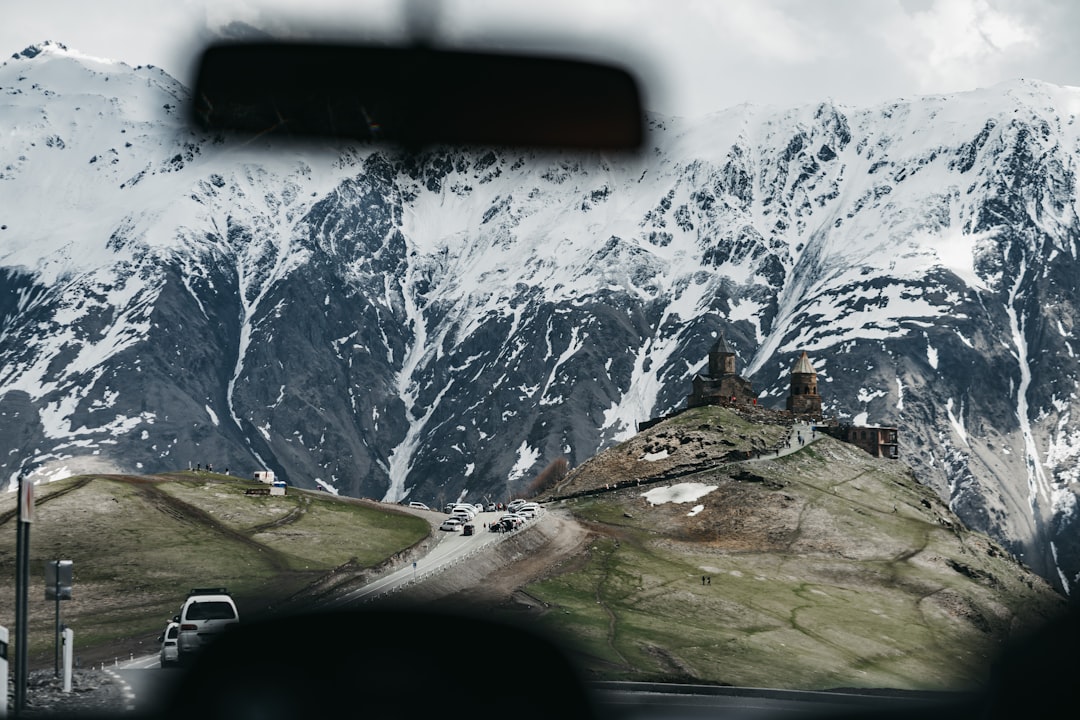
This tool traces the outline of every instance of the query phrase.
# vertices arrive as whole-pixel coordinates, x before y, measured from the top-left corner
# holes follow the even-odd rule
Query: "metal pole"
[[[31,492],[25,487],[27,480],[20,474],[19,483],[19,503],[18,512],[16,580],[16,637],[14,715],[21,715],[25,708],[27,681],[28,594],[29,562],[29,517],[24,517],[25,492]]]

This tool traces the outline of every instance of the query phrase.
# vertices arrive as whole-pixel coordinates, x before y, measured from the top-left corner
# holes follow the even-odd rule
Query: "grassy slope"
[[[579,640],[593,670],[603,678],[656,679],[772,687],[813,688],[851,686],[935,689],[971,686],[983,681],[987,662],[1005,637],[1055,614],[1065,607],[1063,599],[986,537],[963,530],[955,516],[901,464],[874,458],[849,445],[825,439],[782,459],[726,466],[669,482],[701,482],[718,488],[694,503],[650,506],[641,494],[655,485],[565,501],[564,505],[597,533],[586,556],[570,569],[526,589],[551,607],[540,621]],[[664,440],[645,434],[590,461],[563,488],[580,489],[603,479],[647,478],[657,464],[637,460]],[[737,425],[719,409],[705,409],[695,417],[679,416],[679,427],[666,423],[653,430],[669,439],[696,435],[707,446],[723,436],[700,431],[703,419],[712,418],[713,425]],[[680,440],[674,445],[694,449],[675,464],[699,454],[701,442]],[[706,507],[693,516],[687,514],[696,503]],[[602,469],[605,462],[618,468],[618,474]],[[701,585],[702,575],[713,577],[710,585]]]
[[[54,603],[44,601],[43,564],[54,557],[75,561],[74,599],[62,603],[63,619],[75,629],[77,646],[92,657],[96,646],[114,645],[122,638],[137,638],[147,652],[157,649],[153,640],[192,586],[225,586],[236,595],[242,616],[283,600],[333,568],[351,560],[368,567],[426,538],[430,526],[421,518],[382,511],[362,504],[290,488],[286,497],[246,496],[242,492],[252,484],[221,476],[180,473],[167,478],[76,477],[38,488],[36,515],[31,531],[31,655],[51,657]],[[14,579],[15,547],[15,520],[0,523],[0,574]],[[0,585],[0,623],[14,626],[14,582]],[[0,499],[0,518],[14,506],[14,492]]]

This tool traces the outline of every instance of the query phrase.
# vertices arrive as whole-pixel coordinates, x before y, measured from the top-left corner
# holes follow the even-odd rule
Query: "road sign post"
[[[56,560],[45,563],[45,600],[55,600],[55,653],[54,676],[58,678],[60,674],[61,650],[61,600],[68,600],[72,599],[73,562],[69,560]]]

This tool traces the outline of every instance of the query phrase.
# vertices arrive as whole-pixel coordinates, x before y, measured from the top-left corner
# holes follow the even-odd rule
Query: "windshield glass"
[[[161,668],[156,639],[191,587],[227,587],[245,623],[300,610],[378,607],[379,603],[478,608],[566,640],[591,680],[812,690],[958,691],[984,688],[999,647],[1063,613],[1080,575],[1077,383],[1079,90],[1072,4],[969,0],[772,2],[378,2],[110,3],[111,13],[59,1],[23,4],[4,13],[0,101],[0,367],[1,572],[15,578],[17,534],[30,525],[29,667],[43,671],[55,663],[57,613],[72,631],[81,668]],[[645,145],[638,154],[441,146],[412,151],[345,140],[297,143],[199,130],[189,113],[198,52],[211,42],[278,38],[462,48],[603,60],[636,74],[645,106]],[[75,564],[70,600],[44,584],[43,566],[62,556]],[[192,603],[185,619],[236,619],[228,602]],[[15,582],[0,583],[0,624],[16,627]],[[19,482],[35,486],[34,522],[20,523]],[[410,112],[437,114],[402,87]],[[379,120],[365,107],[362,123],[378,140]],[[177,665],[201,651],[179,641]]]

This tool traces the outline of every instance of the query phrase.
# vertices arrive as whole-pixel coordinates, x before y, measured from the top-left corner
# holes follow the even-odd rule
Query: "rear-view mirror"
[[[643,115],[637,80],[627,71],[615,66],[564,58],[445,50],[422,47],[394,47],[273,42],[215,45],[203,52],[198,70],[193,105],[194,120],[203,129],[256,135],[271,134],[302,138],[334,138],[387,143],[413,148],[439,144],[609,150],[636,150],[643,141]]]

